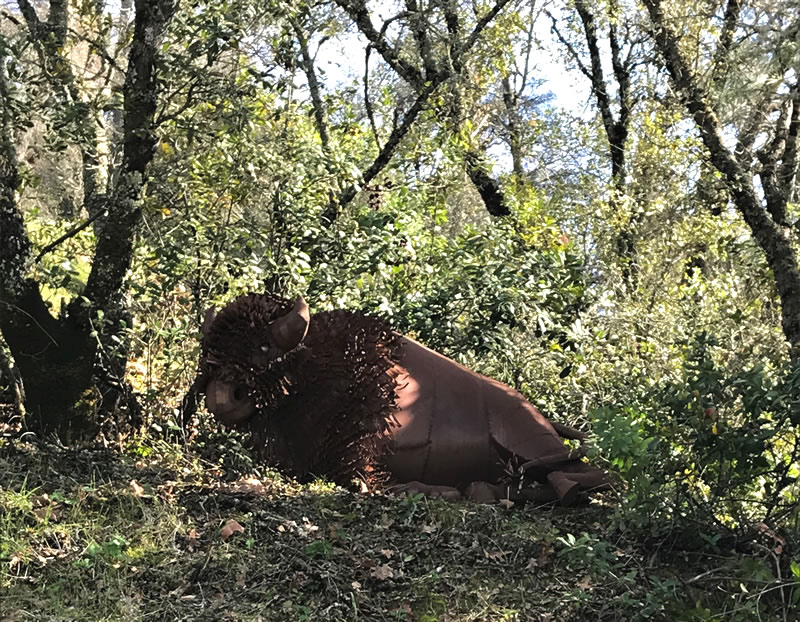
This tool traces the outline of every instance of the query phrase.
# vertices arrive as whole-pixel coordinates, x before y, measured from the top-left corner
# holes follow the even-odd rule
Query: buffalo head
[[[301,295],[290,309],[282,299],[251,294],[238,298],[219,313],[209,310],[203,323],[203,350],[200,369],[207,380],[205,388],[207,409],[226,425],[234,425],[245,422],[256,412],[260,405],[272,397],[259,390],[263,376],[268,376],[272,366],[301,343],[307,332],[310,319],[308,307]]]

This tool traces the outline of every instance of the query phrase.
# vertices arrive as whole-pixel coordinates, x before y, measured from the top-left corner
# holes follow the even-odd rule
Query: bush
[[[729,374],[714,362],[712,352],[717,346],[711,337],[701,333],[687,349],[680,380],[667,382],[647,395],[636,405],[598,408],[592,414],[598,446],[628,483],[624,507],[642,522],[649,522],[657,518],[688,519],[709,525],[715,524],[740,535],[751,532],[759,523],[770,524],[798,518],[800,441],[796,428],[800,420],[798,370],[790,368],[772,369],[764,365]]]

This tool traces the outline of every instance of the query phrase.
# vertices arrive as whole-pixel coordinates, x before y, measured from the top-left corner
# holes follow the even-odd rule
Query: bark
[[[132,256],[135,227],[139,224],[141,209],[138,200],[145,178],[146,168],[152,159],[156,140],[154,122],[156,103],[155,59],[160,39],[175,8],[170,0],[149,1],[135,0],[136,17],[127,73],[123,88],[124,98],[123,110],[124,114],[123,159],[120,178],[109,206],[108,221],[98,241],[95,257],[84,294],[98,307],[104,309],[113,305],[113,299],[119,296]]]
[[[2,103],[0,122],[0,186],[0,240],[0,275],[4,276],[0,282],[4,295],[7,291],[13,295],[24,288],[24,277],[31,254],[32,245],[26,231],[22,217],[17,208],[14,196],[19,185],[19,179],[12,113],[11,95],[7,73],[6,52],[2,41],[0,41],[0,103]]]
[[[134,35],[129,55],[127,75],[123,90],[124,131],[123,158],[119,180],[112,195],[102,207],[110,213],[99,235],[91,270],[83,295],[72,301],[56,318],[43,301],[37,282],[27,277],[32,249],[21,215],[15,203],[15,192],[18,182],[9,106],[3,106],[3,149],[0,155],[0,301],[0,327],[25,383],[27,415],[26,426],[40,433],[55,433],[67,440],[93,433],[97,423],[95,416],[103,394],[125,393],[116,386],[124,373],[127,351],[124,338],[120,347],[112,352],[108,347],[122,332],[123,324],[130,322],[124,303],[124,278],[132,260],[134,233],[140,219],[139,197],[155,143],[153,122],[156,103],[155,57],[161,38],[175,6],[168,0],[137,0]],[[4,74],[0,73],[0,97],[5,103],[9,96]],[[106,326],[96,326],[97,311],[102,312]],[[100,339],[92,333],[99,328]]]
[[[467,174],[480,195],[487,210],[491,216],[498,217],[510,215],[510,211],[506,203],[504,195],[500,187],[498,182],[489,175],[486,170],[486,164],[483,157],[477,151],[472,150],[466,152],[465,159]]]
[[[620,51],[615,28],[611,26],[609,40],[612,51],[612,62],[619,92],[619,115],[615,118],[607,88],[605,75],[602,67],[597,28],[594,15],[583,0],[578,0],[575,5],[583,26],[591,63],[588,73],[592,86],[592,90],[599,108],[609,147],[609,157],[612,168],[612,179],[615,187],[621,187],[624,183],[625,147],[628,131],[630,105],[627,99],[630,77],[620,58]]]
[[[372,46],[401,77],[409,83],[416,87],[424,83],[422,73],[408,61],[400,57],[398,51],[394,49],[384,37],[386,31],[380,32],[375,29],[366,6],[366,0],[335,0],[336,4],[344,10],[356,24],[360,31],[368,40]]]
[[[124,133],[124,114],[121,107],[117,106],[107,112],[107,128],[109,135],[109,151],[106,176],[110,188],[116,181],[116,164],[120,158],[122,146],[122,140]],[[126,51],[129,37],[129,32],[133,25],[131,18],[134,0],[121,0],[119,12],[117,17],[115,30],[116,42],[113,53],[113,58],[121,58]],[[112,82],[116,83],[123,81],[124,73],[115,63],[112,68]]]
[[[722,28],[712,64],[712,76],[714,80],[719,80],[725,72],[729,54],[733,40],[733,36],[736,28],[741,10],[741,0],[728,0],[723,20]]]
[[[783,227],[789,227],[787,211],[787,189],[779,176],[778,166],[786,162],[781,162],[791,140],[790,132],[791,118],[794,117],[795,125],[797,120],[797,108],[792,100],[788,100],[783,107],[777,124],[773,140],[769,142],[758,153],[758,158],[762,165],[759,175],[766,201],[767,208],[774,222]]]
[[[446,0],[442,5],[448,32],[449,53],[448,57],[451,95],[450,100],[450,117],[456,133],[460,131],[465,116],[463,106],[463,102],[457,78],[463,75],[462,27],[455,3]],[[488,172],[488,165],[485,158],[476,147],[466,147],[464,155],[464,163],[466,172],[482,200],[487,211],[491,216],[496,217],[506,216],[510,214],[504,193],[498,181],[491,177]]]
[[[735,204],[765,255],[774,278],[781,303],[782,326],[784,334],[790,345],[792,361],[800,363],[800,271],[788,228],[782,225],[781,206],[769,192],[765,192],[764,205],[755,188],[754,177],[757,173],[749,162],[740,159],[724,145],[723,128],[709,97],[696,78],[678,45],[678,36],[667,22],[660,0],[643,0],[654,27],[655,40],[673,82],[697,126],[712,163],[725,178]],[[773,148],[779,152],[769,155],[778,160],[797,158],[791,152],[787,154],[786,143],[781,144],[779,137],[782,132],[779,121],[774,133]],[[796,101],[796,86],[791,101]]]
[[[434,77],[438,72],[436,60],[432,52],[430,39],[428,36],[426,20],[416,0],[406,0],[405,3],[408,13],[409,24],[419,53],[422,60],[423,72],[426,78]]]
[[[778,168],[777,175],[777,183],[785,201],[790,202],[795,202],[796,181],[799,159],[798,143],[800,142],[800,83],[796,83],[794,89],[793,95],[790,101],[792,109],[789,125],[786,135],[785,144],[781,164]]]
[[[14,414],[19,417],[25,417],[25,409],[24,405],[25,401],[24,387],[21,379],[8,358],[2,344],[0,344],[0,378],[4,378],[8,384],[9,390],[12,394],[14,402]]]

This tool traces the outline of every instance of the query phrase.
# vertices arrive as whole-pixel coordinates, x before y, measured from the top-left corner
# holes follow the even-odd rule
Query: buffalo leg
[[[565,471],[561,472],[570,480],[578,483],[583,491],[593,490],[603,490],[608,488],[610,484],[609,478],[606,473],[598,469],[593,471],[585,472],[575,472]]]
[[[567,476],[564,472],[558,471],[553,471],[547,475],[548,482],[557,494],[560,504],[566,506],[570,506],[575,504],[578,498],[581,486],[578,482]]]
[[[476,481],[469,484],[464,490],[464,497],[476,503],[493,503],[501,499],[507,498],[506,486],[498,484],[494,484],[484,481]]]
[[[562,437],[567,439],[584,441],[587,437],[587,434],[570,426],[556,422],[551,422],[551,424],[558,434]]]

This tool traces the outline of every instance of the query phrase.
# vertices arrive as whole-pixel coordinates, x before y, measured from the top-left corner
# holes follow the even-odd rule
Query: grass
[[[99,448],[69,449],[0,439],[0,621],[38,620],[413,620],[423,622],[485,621],[684,620],[797,620],[790,582],[775,575],[768,556],[718,551],[683,551],[624,529],[612,498],[576,509],[450,503],[422,498],[349,493],[322,481],[302,486],[251,463],[247,454],[222,435],[186,449],[152,440],[121,451]]]

